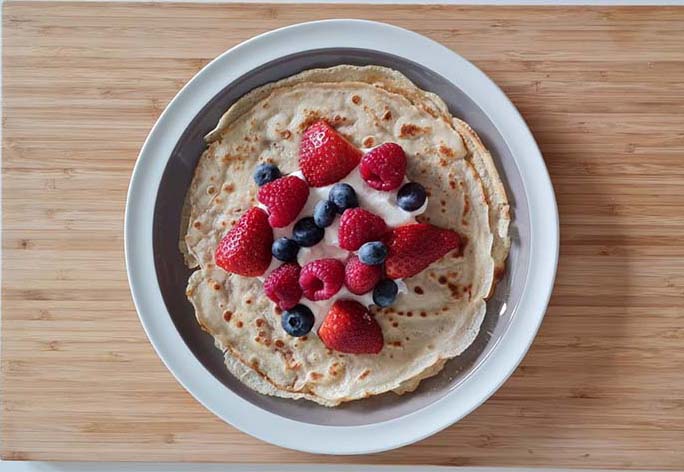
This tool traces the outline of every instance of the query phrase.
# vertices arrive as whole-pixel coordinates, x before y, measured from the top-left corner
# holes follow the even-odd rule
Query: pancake
[[[327,406],[392,391],[401,394],[414,390],[423,379],[439,372],[447,361],[461,353],[474,341],[486,312],[486,301],[503,271],[510,244],[508,233],[510,214],[505,191],[490,155],[472,129],[464,122],[451,116],[444,102],[435,95],[421,90],[400,73],[378,66],[343,66],[310,70],[254,90],[237,101],[223,116],[215,129],[206,136],[208,146],[200,159],[186,197],[180,248],[189,267],[198,269],[191,275],[186,292],[202,328],[213,336],[217,347],[224,353],[227,368],[246,385],[259,392],[282,397],[311,400]],[[251,178],[256,166],[266,161],[277,165],[284,174],[298,171],[298,143],[306,127],[323,118],[357,147],[366,148],[389,141],[400,144],[408,155],[407,178],[425,186],[429,193],[428,207],[418,220],[457,231],[466,243],[463,249],[446,255],[422,272],[404,280],[407,289],[390,308],[370,308],[383,331],[385,345],[379,354],[345,354],[329,350],[312,330],[305,338],[290,337],[281,327],[279,309],[264,295],[261,280],[227,273],[214,264],[214,252],[222,237],[248,208],[256,205],[257,186]]]

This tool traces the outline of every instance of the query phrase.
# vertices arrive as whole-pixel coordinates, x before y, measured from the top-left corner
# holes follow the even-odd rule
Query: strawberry
[[[345,284],[349,291],[355,294],[360,295],[364,294],[372,290],[377,283],[382,277],[383,273],[381,265],[367,265],[361,262],[357,256],[352,256],[347,262],[345,266]]]
[[[454,231],[423,223],[403,226],[393,229],[387,236],[384,241],[388,249],[388,255],[385,261],[386,272],[388,277],[394,279],[410,277],[418,273],[454,249],[459,248],[461,241],[459,234]]]
[[[370,150],[362,159],[360,165],[360,174],[369,186],[375,189],[383,191],[389,191],[397,188],[402,184],[405,174],[407,163],[407,158],[402,148],[398,144],[392,143],[385,143]]]
[[[349,300],[338,300],[332,306],[318,331],[319,337],[327,347],[339,352],[354,354],[377,354],[382,350],[384,342],[381,327],[364,306],[357,301]]]
[[[287,176],[272,181],[260,187],[257,197],[258,201],[267,207],[269,215],[268,220],[270,225],[274,228],[279,228],[287,226],[297,217],[307,201],[309,193],[309,185],[303,180],[294,176]]]
[[[282,310],[287,310],[295,306],[299,301],[302,295],[302,290],[298,281],[300,273],[300,267],[294,263],[285,263],[271,272],[264,283],[264,290],[267,297],[278,305]]]
[[[340,247],[351,251],[355,251],[366,242],[380,240],[387,231],[387,226],[382,218],[368,211],[361,208],[353,208],[345,211],[340,219],[338,235],[339,243]]]
[[[307,181],[312,187],[320,187],[332,184],[343,178],[357,166],[362,156],[362,152],[340,135],[326,122],[321,120],[316,122],[307,128],[302,136],[299,151],[299,166]]]
[[[304,266],[301,270],[299,278],[299,283],[303,291],[304,296],[309,299],[314,301],[325,300],[330,298],[338,292],[342,286],[344,281],[344,266],[342,262],[336,259],[329,258],[327,259],[321,259],[310,262]]]
[[[273,242],[273,232],[268,222],[268,214],[260,208],[251,208],[244,213],[233,228],[227,233],[219,243],[215,253],[215,260],[217,265],[227,271],[244,276],[258,276],[263,274],[269,266],[272,258],[271,249]]]

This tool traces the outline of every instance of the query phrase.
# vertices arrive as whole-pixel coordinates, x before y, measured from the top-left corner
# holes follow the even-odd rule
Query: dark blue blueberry
[[[335,218],[337,210],[337,206],[333,202],[329,201],[319,201],[316,205],[314,209],[313,216],[315,224],[321,228],[327,227],[331,225]]]
[[[358,207],[358,199],[356,193],[351,185],[344,183],[338,183],[331,188],[328,199],[336,205],[338,214],[342,214],[346,209]]]
[[[299,249],[299,245],[294,241],[286,237],[282,237],[275,240],[272,246],[272,255],[277,259],[281,261],[287,262],[291,262],[296,261]]]
[[[361,246],[358,252],[358,256],[361,262],[367,265],[378,265],[383,263],[388,255],[387,247],[382,242],[376,241],[368,242]]]
[[[306,217],[299,220],[294,226],[292,239],[301,246],[305,247],[309,247],[313,246],[323,239],[325,230],[317,226],[313,217]]]
[[[282,314],[281,323],[284,330],[290,335],[296,337],[300,337],[305,335],[310,332],[314,324],[315,318],[311,310],[304,305],[299,304],[286,311]]]
[[[373,291],[373,300],[375,304],[381,307],[387,307],[393,304],[396,298],[398,291],[398,286],[392,279],[382,279],[375,287]]]
[[[425,189],[421,184],[414,182],[410,182],[403,185],[398,192],[397,197],[397,203],[399,207],[406,211],[414,211],[420,208],[424,203],[427,197]]]
[[[281,177],[281,173],[277,166],[272,164],[268,164],[264,163],[257,166],[254,175],[254,179],[257,185],[261,187],[262,186]]]

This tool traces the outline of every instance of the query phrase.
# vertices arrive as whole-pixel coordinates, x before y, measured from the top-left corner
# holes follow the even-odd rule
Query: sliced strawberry
[[[273,242],[273,232],[268,222],[268,216],[265,211],[259,208],[251,208],[244,213],[233,228],[227,233],[219,243],[215,253],[215,261],[218,266],[229,272],[245,276],[258,276],[263,274],[269,266],[272,258],[271,249]]]
[[[319,187],[332,184],[342,179],[358,165],[361,158],[362,152],[340,135],[326,122],[321,120],[316,122],[307,128],[302,137],[299,150],[299,166],[307,181],[312,187]]]
[[[365,294],[374,288],[377,283],[382,277],[383,273],[382,269],[382,265],[367,265],[361,262],[357,256],[352,256],[347,262],[345,266],[345,286],[353,293],[359,295]]]
[[[318,332],[319,337],[328,348],[340,352],[354,354],[377,354],[382,350],[384,342],[381,327],[364,306],[358,302],[351,300],[338,300],[331,307]]]
[[[264,283],[264,291],[267,297],[278,305],[282,310],[287,310],[297,305],[302,295],[302,290],[299,284],[300,267],[294,263],[286,263],[277,268],[269,274]]]
[[[403,181],[405,175],[407,163],[407,159],[403,149],[398,144],[392,143],[385,143],[370,150],[362,159],[359,167],[361,175],[368,185],[375,189],[383,191],[388,191],[393,190],[399,187]]]
[[[321,259],[310,262],[302,268],[299,278],[299,283],[303,291],[304,296],[309,299],[314,301],[325,300],[330,298],[338,292],[342,286],[344,281],[344,265],[341,261],[331,258],[326,259]]]
[[[459,234],[454,231],[423,223],[403,226],[394,229],[386,236],[385,243],[388,248],[388,255],[385,261],[385,266],[387,277],[394,279],[410,277],[420,272],[452,250],[458,248],[462,244]]]
[[[360,246],[367,242],[380,240],[384,236],[388,229],[382,218],[362,208],[353,208],[345,211],[340,219],[338,235],[339,243],[340,247],[352,251],[358,250]]]
[[[273,228],[280,228],[288,225],[295,220],[304,206],[308,198],[309,192],[309,186],[305,181],[295,176],[287,176],[275,180],[264,185],[259,189],[257,197],[258,201],[266,206],[269,214],[268,221]]]

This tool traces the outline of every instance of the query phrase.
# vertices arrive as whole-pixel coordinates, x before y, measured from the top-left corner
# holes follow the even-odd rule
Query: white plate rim
[[[360,454],[384,451],[412,443],[442,430],[465,416],[489,398],[515,370],[530,346],[542,321],[553,287],[558,259],[559,237],[558,213],[552,185],[540,151],[523,119],[505,94],[480,70],[450,49],[417,33],[389,24],[364,20],[340,19],[296,24],[259,35],[230,49],[208,64],[183,87],[165,109],[150,132],[141,150],[132,175],[127,198],[124,228],[126,267],[133,300],[145,331],[159,356],[178,381],[206,408],[236,428],[269,443],[306,452],[326,454]],[[266,62],[303,51],[337,47],[371,49],[403,57],[436,72],[454,83],[483,110],[505,139],[515,159],[528,194],[531,233],[529,271],[515,319],[496,347],[460,387],[456,396],[452,390],[436,402],[405,416],[378,423],[354,426],[328,426],[305,423],[282,417],[257,407],[228,389],[203,367],[182,340],[165,306],[155,272],[152,231],[156,194],[148,189],[158,189],[164,169],[180,136],[204,105],[229,83]]]

